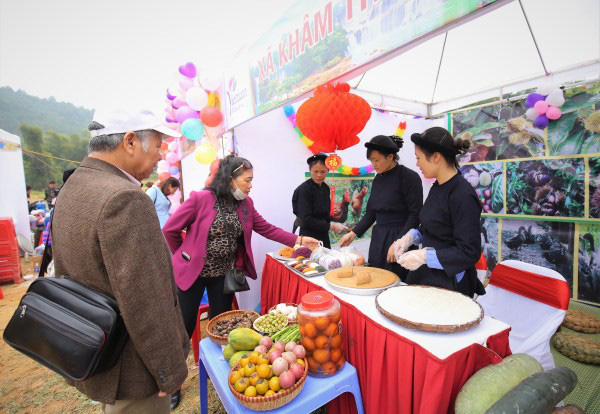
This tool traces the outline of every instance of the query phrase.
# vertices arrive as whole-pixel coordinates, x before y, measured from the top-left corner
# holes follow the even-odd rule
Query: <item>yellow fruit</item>
[[[253,386],[248,386],[244,392],[244,396],[245,395],[249,397],[254,397],[257,395],[257,391],[255,387]]]
[[[265,397],[270,396],[275,394],[275,392],[269,389],[264,395]]]
[[[259,379],[259,380],[256,385],[256,390],[260,395],[264,395],[269,389],[268,381],[264,379]]]
[[[233,371],[229,376],[229,380],[230,384],[234,385],[237,381],[238,379],[242,378],[242,376],[239,371]]]
[[[276,392],[280,390],[279,379],[279,377],[275,376],[269,380],[269,388],[274,391]]]
[[[250,377],[250,375],[256,371],[256,366],[253,364],[251,363],[244,367],[244,376],[246,377]]]
[[[304,368],[305,364],[305,363],[303,359],[297,359],[297,362],[303,366]]]
[[[239,360],[241,367],[245,367],[250,363],[249,358],[250,357],[244,357]]]
[[[269,363],[269,357],[265,354],[259,354],[256,364],[258,365],[267,364]]]
[[[259,353],[257,352],[251,352],[249,356],[249,362],[253,364],[257,364]]]
[[[270,372],[270,368],[268,364],[262,364],[257,367],[256,372],[257,372],[259,377],[262,378],[266,378],[268,377]]]
[[[242,393],[247,389],[249,385],[249,381],[245,378],[241,378],[237,380],[234,386],[235,390],[241,393]]]
[[[253,372],[248,378],[249,378],[250,385],[255,386],[258,381],[260,378],[257,372]]]
[[[236,372],[239,372],[241,378],[245,377],[244,372],[245,372],[243,367],[242,367]]]

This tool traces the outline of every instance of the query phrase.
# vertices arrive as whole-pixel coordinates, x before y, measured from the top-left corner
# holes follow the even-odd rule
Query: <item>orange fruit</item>
[[[315,340],[315,344],[316,348],[323,349],[325,349],[327,346],[329,342],[329,339],[325,336],[318,336]]]
[[[268,364],[262,364],[257,367],[256,371],[258,374],[259,378],[268,378],[270,372],[270,368]]]
[[[309,351],[314,351],[316,347],[315,348],[315,343],[311,338],[307,337],[306,337],[302,339],[302,344],[308,352]]]
[[[316,362],[320,363],[318,364],[323,364],[328,361],[330,356],[330,352],[328,350],[322,349],[318,349],[314,351],[313,355],[312,355]]]
[[[337,360],[337,366],[339,370],[343,365],[345,361],[344,357],[342,356],[338,362]]]
[[[305,335],[304,330],[304,326],[300,326],[299,330],[302,337]]]
[[[245,393],[244,392],[247,388],[249,386],[249,382],[248,379],[244,378],[241,378],[237,380],[234,386],[235,390],[241,393]]]
[[[297,359],[297,362],[300,364],[304,367],[305,365],[305,363],[304,359]]]
[[[256,386],[256,384],[260,378],[257,372],[253,372],[248,378],[251,386]]]
[[[318,329],[322,331],[326,329],[328,327],[329,323],[329,319],[326,317],[321,317],[316,319],[315,324],[317,328]]]
[[[264,395],[266,397],[276,394],[275,393],[274,391],[269,389]]]
[[[259,353],[257,352],[251,352],[249,356],[249,362],[253,364],[257,364],[258,359],[259,355]]]
[[[338,362],[341,357],[342,357],[342,353],[340,349],[338,348],[336,348],[331,351],[331,360],[334,362]]]
[[[269,357],[265,354],[259,354],[257,360],[256,365],[261,365],[270,363],[269,362]]]
[[[268,380],[264,379],[260,379],[255,386],[258,393],[258,394],[263,395],[269,390]]]
[[[331,322],[336,324],[340,321],[341,317],[341,312],[337,312],[331,315],[330,314],[330,318]]]
[[[250,377],[250,375],[256,371],[256,366],[253,364],[249,364],[245,367],[244,368],[244,376],[246,377]]]
[[[309,368],[312,371],[318,371],[320,367],[319,363],[318,363],[311,357],[307,357]]]
[[[334,374],[337,370],[336,364],[334,364],[334,363],[330,361],[325,363],[321,366],[321,368],[325,373],[330,375]]]
[[[229,376],[229,380],[230,384],[234,385],[237,381],[238,379],[242,378],[242,376],[239,371],[233,371]]]
[[[315,327],[316,326],[311,323],[306,323],[304,326],[304,330],[306,337],[310,338],[314,338],[317,334],[317,331]]]
[[[257,391],[255,387],[253,386],[248,386],[244,392],[244,395],[250,397],[256,397],[257,393]]]
[[[325,331],[325,335],[329,337],[336,335],[338,332],[338,325],[334,323],[330,323],[326,330]]]
[[[340,334],[336,334],[338,335],[333,336],[330,341],[330,344],[332,348],[338,348],[341,346],[342,342],[342,338]]]
[[[279,377],[275,376],[269,380],[269,389],[275,392],[279,391],[281,387],[280,388],[279,381]]]

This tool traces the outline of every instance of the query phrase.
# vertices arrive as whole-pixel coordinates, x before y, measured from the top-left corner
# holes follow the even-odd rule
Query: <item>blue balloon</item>
[[[179,169],[177,167],[173,166],[172,165],[169,169],[169,173],[173,176],[177,175],[179,173]]]
[[[295,111],[292,105],[286,105],[284,108],[284,112],[286,116],[287,117],[288,117],[296,112]]]
[[[198,140],[202,138],[204,134],[204,126],[200,120],[196,118],[190,118],[185,120],[181,126],[181,130],[184,136],[191,140]]]

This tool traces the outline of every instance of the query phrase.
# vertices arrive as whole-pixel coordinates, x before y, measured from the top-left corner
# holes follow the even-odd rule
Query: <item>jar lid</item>
[[[313,291],[305,294],[302,298],[301,303],[304,308],[312,310],[325,309],[334,305],[334,298],[333,294],[327,291],[320,291]]]

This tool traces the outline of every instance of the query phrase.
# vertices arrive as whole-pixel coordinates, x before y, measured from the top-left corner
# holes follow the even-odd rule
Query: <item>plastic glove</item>
[[[408,270],[413,271],[426,264],[426,249],[415,250],[409,251],[403,254],[398,258],[397,263],[403,267]]]
[[[408,248],[414,244],[418,240],[417,233],[417,229],[411,229],[401,238],[394,243],[395,247],[395,254],[396,260],[404,253],[408,250]]]
[[[341,223],[335,222],[331,222],[330,225],[330,230],[338,234],[340,234],[347,230],[346,226]]]

